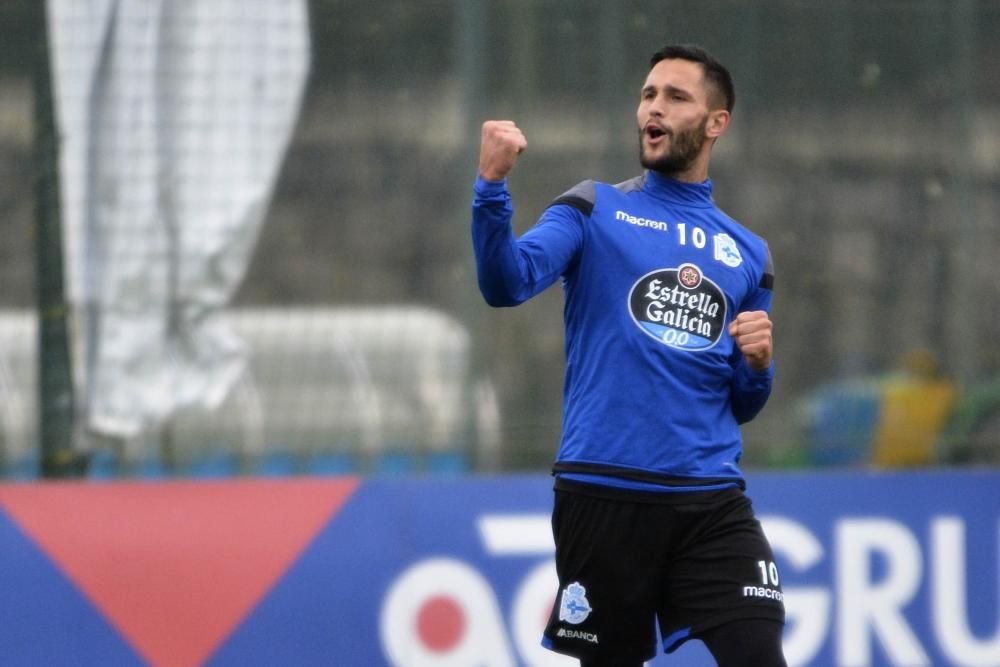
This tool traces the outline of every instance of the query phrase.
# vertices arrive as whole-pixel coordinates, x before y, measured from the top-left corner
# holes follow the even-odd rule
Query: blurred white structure
[[[248,3],[241,0],[52,0],[47,2],[60,149],[60,168],[68,298],[74,309],[74,371],[86,391],[80,408],[88,431],[107,438],[131,439],[189,405],[215,406],[225,399],[243,369],[245,347],[220,317],[244,274],[269,205],[275,181],[297,118],[310,60],[307,0]]]
[[[249,361],[234,390],[218,409],[187,408],[168,420],[169,437],[180,465],[215,451],[252,459],[275,451],[305,457],[336,452],[356,457],[363,464],[393,450],[421,455],[447,451],[472,455],[474,446],[488,462],[498,448],[499,418],[495,394],[488,380],[474,377],[470,364],[470,336],[464,325],[440,311],[414,306],[355,308],[275,308],[239,309],[223,314],[225,324],[246,342]],[[37,443],[37,385],[35,317],[30,311],[0,312],[0,452],[8,463],[25,457]],[[131,460],[157,455],[164,431],[158,427],[126,442],[124,455]]]

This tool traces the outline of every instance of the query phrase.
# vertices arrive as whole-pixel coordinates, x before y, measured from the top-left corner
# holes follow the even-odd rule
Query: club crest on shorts
[[[568,622],[575,625],[581,623],[588,617],[592,610],[586,596],[586,589],[576,581],[565,588],[562,593],[559,614],[559,620]]]

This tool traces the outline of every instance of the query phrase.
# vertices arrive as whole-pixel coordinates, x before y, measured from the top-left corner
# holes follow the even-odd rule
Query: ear
[[[709,112],[708,122],[706,124],[706,137],[712,139],[716,139],[726,132],[729,124],[731,116],[729,111],[722,109],[717,109]]]

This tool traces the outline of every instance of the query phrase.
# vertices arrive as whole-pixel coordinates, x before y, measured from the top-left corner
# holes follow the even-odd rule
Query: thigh
[[[669,569],[670,575],[665,581],[658,615],[665,650],[671,652],[689,638],[712,628],[737,619],[758,618],[784,623],[783,594],[772,551],[760,524],[754,516],[750,501],[740,492],[706,508],[679,508],[679,512],[688,514],[684,540],[671,555]]]
[[[699,637],[706,645],[720,667],[787,667],[782,648],[782,638],[783,624],[775,620],[754,618],[732,621],[707,631]]]
[[[552,650],[579,658],[593,664],[620,664],[639,663],[656,655],[655,614],[658,589],[657,554],[651,552],[647,514],[649,508],[641,504],[602,499],[576,493],[557,491],[553,519],[559,589],[542,643]]]

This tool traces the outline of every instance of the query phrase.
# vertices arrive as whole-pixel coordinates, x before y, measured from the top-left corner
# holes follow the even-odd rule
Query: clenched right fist
[[[499,120],[491,120],[484,123],[482,127],[479,172],[483,180],[498,181],[506,177],[514,166],[520,153],[527,149],[527,141],[523,134],[513,121]]]

